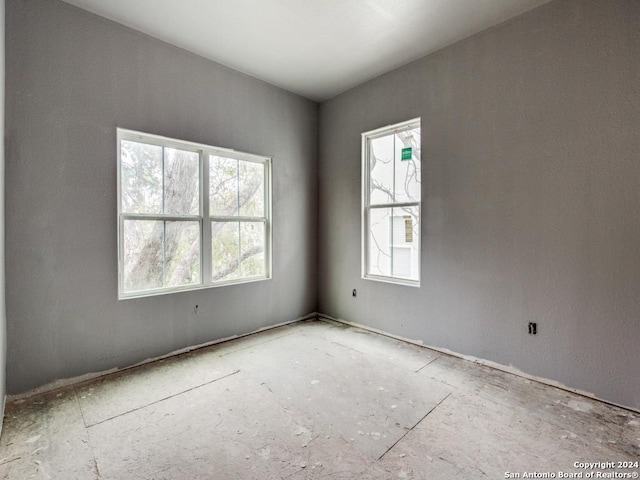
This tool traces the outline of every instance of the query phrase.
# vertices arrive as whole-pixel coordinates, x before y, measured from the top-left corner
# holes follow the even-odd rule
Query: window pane
[[[370,140],[369,158],[370,178],[370,204],[387,204],[393,202],[394,172],[394,135],[388,135],[383,137]]]
[[[124,220],[124,290],[128,292],[146,290],[170,286],[178,286],[199,283],[200,245],[199,222],[132,220]]]
[[[212,281],[218,281],[235,279],[239,277],[239,261],[240,237],[239,222],[211,222],[212,244]]]
[[[212,281],[219,281],[239,279],[266,275],[265,256],[265,231],[264,224],[260,222],[215,222],[211,223],[212,233]]]
[[[395,187],[394,191],[396,203],[403,203],[420,201],[421,194],[420,163],[420,128],[401,132],[394,135],[395,139]]]
[[[200,245],[199,222],[175,221],[167,221],[165,224],[165,259],[164,286],[179,286],[199,283],[200,279]]]
[[[165,155],[164,172],[165,177],[164,190],[164,213],[175,215],[199,215],[199,157],[198,153],[194,152],[169,148],[164,148]]]
[[[391,276],[391,220],[392,209],[386,208],[371,208],[369,212],[368,245],[369,243],[368,262],[368,273],[374,275]]]
[[[162,287],[163,277],[163,221],[124,220],[124,243],[123,247],[124,259],[124,290],[128,292]]]
[[[264,216],[264,164],[244,161],[239,161],[239,203],[241,216],[260,217]]]
[[[240,225],[240,236],[241,250],[240,259],[241,263],[240,276],[244,278],[248,277],[265,276],[265,237],[264,224],[257,222],[242,222]]]
[[[209,159],[210,203],[210,216],[238,216],[238,160],[210,155]]]
[[[418,240],[419,230],[419,207],[404,207],[392,209],[391,225],[392,229],[391,235],[392,275],[395,277],[418,280],[419,272],[419,244]]]
[[[417,280],[419,275],[419,207],[405,207],[401,208],[370,208],[369,223],[369,232],[368,273],[374,275],[389,276]]]
[[[130,141],[121,140],[121,193],[122,197],[121,208],[123,213],[162,213],[162,179],[162,147]]]
[[[394,133],[370,140],[369,160],[370,170],[370,204],[403,203],[420,201],[420,129],[417,128]]]

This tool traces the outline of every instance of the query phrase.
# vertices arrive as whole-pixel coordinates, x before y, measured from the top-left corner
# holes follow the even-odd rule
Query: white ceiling
[[[67,2],[268,82],[317,101],[325,100],[352,87],[549,1],[545,0],[64,0]]]

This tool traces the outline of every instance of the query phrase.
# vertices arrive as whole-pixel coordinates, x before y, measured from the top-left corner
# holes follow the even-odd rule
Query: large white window
[[[420,118],[409,121],[362,133],[363,181],[363,230],[362,240],[363,246],[362,273],[364,278],[418,286],[420,281],[420,229],[421,207],[421,159]]]
[[[269,158],[132,131],[118,129],[118,202],[119,298],[134,297],[270,278],[271,253],[270,196],[270,173],[271,163]]]

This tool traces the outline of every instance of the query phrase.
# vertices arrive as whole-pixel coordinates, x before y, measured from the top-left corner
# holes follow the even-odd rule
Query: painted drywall
[[[319,235],[319,312],[463,354],[507,365],[636,409],[640,408],[640,384],[637,371],[640,355],[640,3],[621,0],[565,0],[553,2],[358,87],[320,105]],[[414,288],[360,279],[361,132],[416,117],[422,117],[423,192],[421,288]],[[538,322],[538,336],[527,335],[527,323]]]
[[[317,164],[318,104],[56,0],[8,0],[7,5],[6,225],[8,357],[7,392],[20,393],[55,380],[125,366],[185,347],[235,335],[300,317],[316,310]],[[123,301],[117,300],[116,126],[273,157],[273,280]]]
[[[5,255],[4,240],[5,236],[4,193],[4,172],[5,168],[4,139],[5,73],[5,0],[0,0],[0,131],[3,135],[0,135],[0,432],[2,429],[3,415],[4,411],[6,392],[6,321],[5,298]]]

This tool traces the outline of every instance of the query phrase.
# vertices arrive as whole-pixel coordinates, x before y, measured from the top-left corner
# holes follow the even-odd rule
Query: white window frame
[[[123,299],[143,297],[260,281],[271,279],[272,265],[272,158],[234,150],[170,138],[121,128],[117,128],[117,176],[118,250],[118,298]],[[145,214],[122,213],[121,170],[121,144],[123,140],[194,152],[199,154],[199,215]],[[165,221],[197,221],[200,229],[200,277],[198,283],[180,286],[164,287],[139,291],[125,292],[124,287],[124,222],[128,219],[139,219]],[[264,175],[264,217],[215,217],[210,215],[209,182],[209,155],[263,164],[265,168]],[[211,281],[212,271],[211,224],[215,221],[258,222],[264,224],[265,240],[265,275],[218,281]]]
[[[371,204],[370,195],[370,184],[371,180],[370,169],[370,141],[382,137],[395,133],[416,128],[421,128],[421,120],[419,117],[407,121],[375,129],[361,134],[362,140],[361,152],[362,156],[362,202],[361,249],[362,254],[361,263],[361,275],[363,279],[385,282],[416,287],[420,287],[421,269],[421,223],[422,185],[420,195],[420,201],[414,202]],[[417,234],[417,263],[418,267],[417,280],[390,275],[388,276],[369,273],[369,217],[372,209],[395,208],[403,207],[412,207],[417,208],[420,221]],[[422,157],[420,161],[422,168]]]

